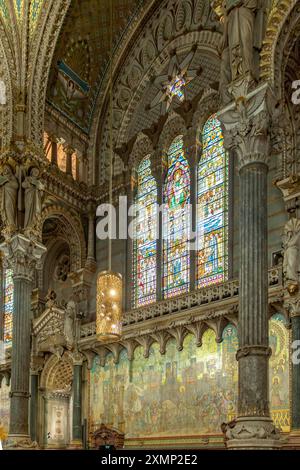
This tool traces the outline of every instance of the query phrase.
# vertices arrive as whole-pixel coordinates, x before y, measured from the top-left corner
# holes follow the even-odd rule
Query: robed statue
[[[266,23],[268,0],[223,0],[221,8],[218,10],[222,12],[221,19],[224,25],[224,29],[223,40],[220,47],[221,61],[220,92],[224,103],[228,102],[231,98],[227,88],[230,83],[238,79],[247,77],[250,82],[257,78],[257,65],[255,59],[255,51],[259,51],[262,45],[263,37]],[[220,4],[220,0],[215,0],[214,5]]]
[[[285,226],[283,236],[282,238],[284,251],[283,266],[283,270],[284,276],[286,281],[292,281],[298,283],[300,268],[299,250],[300,248],[300,220],[293,218],[287,222]]]
[[[75,336],[75,328],[76,310],[76,306],[75,301],[71,300],[67,303],[65,315],[64,330],[64,335],[68,349],[71,350],[74,344]]]
[[[17,179],[9,165],[5,165],[3,169],[3,173],[0,177],[0,186],[2,190],[1,213],[3,221],[7,227],[13,230],[17,225],[17,199],[19,184]]]
[[[253,75],[254,68],[253,63],[254,32],[256,12],[258,5],[258,0],[227,0],[225,4],[226,14],[226,24],[228,39],[229,53],[232,77],[232,81],[241,76],[248,74]]]
[[[38,177],[40,173],[38,168],[34,167],[30,170],[30,175],[25,178],[22,186],[25,190],[25,212],[24,229],[34,228],[36,221],[40,218],[42,210],[42,197],[44,186]]]

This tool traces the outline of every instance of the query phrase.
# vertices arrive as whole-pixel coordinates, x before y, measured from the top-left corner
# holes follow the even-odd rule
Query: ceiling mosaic
[[[47,98],[48,102],[76,124],[85,132],[89,131],[95,101],[101,80],[106,70],[108,64],[110,48],[110,13],[108,1],[90,0],[74,0],[72,4],[64,23],[56,49],[52,65],[48,87]],[[113,0],[113,42],[115,47],[121,39],[127,25],[134,16],[136,11],[144,0]]]
[[[6,24],[9,29],[14,28],[16,23],[18,28],[22,27],[24,16],[24,8],[26,5],[23,0],[12,0],[13,9],[11,9],[7,0],[0,0],[0,15]],[[29,7],[29,34],[31,38],[36,28],[38,18],[44,4],[44,0],[31,0]]]

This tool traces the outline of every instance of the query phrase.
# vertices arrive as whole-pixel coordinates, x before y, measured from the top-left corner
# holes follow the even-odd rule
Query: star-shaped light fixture
[[[147,105],[146,109],[150,110],[161,104],[163,113],[167,111],[174,100],[181,102],[185,101],[187,98],[187,94],[186,87],[193,79],[201,74],[202,69],[189,69],[190,66],[193,60],[197,49],[197,45],[194,45],[191,50],[184,59],[180,63],[175,50],[172,51],[167,74],[156,77],[153,81],[154,86],[158,88],[158,92],[152,102]]]

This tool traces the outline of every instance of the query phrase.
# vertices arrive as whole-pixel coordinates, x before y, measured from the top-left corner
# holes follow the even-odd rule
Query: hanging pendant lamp
[[[96,335],[99,342],[105,343],[117,341],[121,338],[122,332],[122,277],[120,273],[115,273],[111,270],[112,248],[112,242],[111,235],[109,232],[108,237],[108,270],[100,272],[97,279],[96,320]],[[109,188],[109,202],[111,207],[113,200],[113,193],[112,189],[114,160],[113,155],[113,101],[112,97],[113,79],[113,47],[112,43],[113,29],[113,13],[112,0],[110,0],[110,49],[111,53],[110,60],[110,165]],[[109,211],[108,217],[109,225],[109,229],[111,226],[111,215],[112,211]]]

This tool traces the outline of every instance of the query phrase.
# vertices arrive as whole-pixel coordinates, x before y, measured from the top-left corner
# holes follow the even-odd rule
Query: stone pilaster
[[[58,152],[58,147],[57,140],[56,136],[53,135],[49,135],[49,139],[51,143],[51,162],[52,164],[57,166],[58,162],[57,158]]]
[[[74,149],[70,146],[66,146],[64,149],[66,156],[66,174],[72,176],[72,157],[74,153]]]
[[[0,250],[4,253],[6,265],[10,267],[13,271],[14,287],[14,306],[13,329],[12,354],[11,387],[10,424],[8,444],[8,448],[14,448],[31,447],[32,443],[29,437],[28,420],[29,380],[30,358],[31,314],[31,300],[32,284],[34,277],[36,265],[46,250],[44,246],[37,242],[32,241],[22,235],[18,234],[0,245]]]
[[[267,183],[270,124],[270,110],[274,103],[272,93],[267,85],[263,85],[243,99],[230,105],[218,114],[223,126],[226,145],[238,159],[239,169],[240,195],[240,254],[239,269],[240,277],[239,300],[239,349],[237,353],[239,372],[238,418],[225,429],[226,441],[228,449],[275,449],[281,446],[280,436],[271,419],[269,409],[268,363],[271,352],[268,342],[268,280],[267,245],[268,236],[267,223]]]
[[[95,250],[95,221],[96,209],[93,203],[89,203],[88,212],[88,247],[87,254],[86,267],[94,271],[96,267]]]
[[[196,135],[194,129],[190,129],[188,133],[184,136],[185,152],[189,164],[190,176],[190,204],[191,208],[190,217],[191,218],[190,223],[192,234],[196,234],[197,218],[197,172],[198,164],[196,139]],[[190,285],[190,291],[194,290],[196,287],[197,253],[197,239],[193,240],[191,236],[190,239]]]
[[[124,309],[128,311],[133,308],[133,284],[134,280],[133,269],[133,246],[134,242],[132,238],[128,234],[126,241],[126,272],[125,281],[123,286],[124,292],[123,299],[124,297]],[[127,206],[128,210],[132,205],[134,200],[134,193],[135,189],[132,184],[133,178],[130,170],[128,169],[126,172],[125,180],[127,183],[126,189],[127,201]],[[127,217],[127,226],[132,221]]]
[[[156,297],[157,301],[162,300],[163,296],[163,236],[163,215],[161,210],[158,215],[157,224],[157,243],[156,247],[157,253],[156,261],[157,265],[156,272]],[[151,160],[152,168],[152,174],[156,181],[157,185],[157,200],[158,208],[161,208],[163,203],[163,191],[164,173],[160,155],[155,156],[157,157]]]

